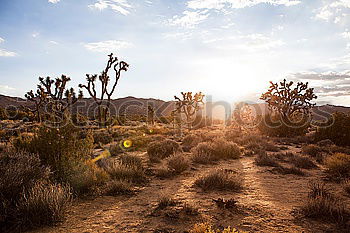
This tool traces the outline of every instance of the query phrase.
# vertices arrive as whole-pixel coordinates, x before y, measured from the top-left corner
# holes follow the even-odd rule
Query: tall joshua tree
[[[261,95],[260,99],[265,101],[268,105],[271,110],[278,113],[282,120],[289,122],[292,118],[294,114],[299,113],[307,115],[310,114],[310,109],[316,104],[310,102],[318,97],[314,93],[314,88],[309,88],[308,83],[298,82],[296,86],[293,87],[293,81],[287,82],[285,78],[282,82],[276,83],[270,82],[270,86],[267,92]]]
[[[76,94],[73,88],[67,88],[67,84],[71,79],[63,74],[60,78],[52,79],[49,77],[43,78],[39,76],[39,83],[37,86],[37,90],[34,95],[33,89],[25,94],[26,98],[30,101],[34,102],[35,106],[34,110],[37,114],[38,120],[41,121],[41,112],[50,114],[52,116],[56,119],[62,119],[70,106],[77,102],[83,95],[80,90],[78,96]]]
[[[113,94],[115,90],[121,75],[121,71],[127,71],[129,66],[126,62],[117,60],[119,59],[113,56],[113,52],[108,56],[109,58],[107,64],[105,68],[100,75],[94,74],[95,75],[86,74],[87,84],[80,84],[79,87],[86,89],[89,94],[97,105],[98,107],[98,119],[100,123],[104,124],[107,120],[107,116],[110,107],[112,94]],[[97,79],[100,83],[101,86],[99,95],[96,89],[96,83]],[[108,74],[111,69],[115,70],[114,71],[114,76],[112,80]]]
[[[200,109],[202,104],[204,104],[203,102],[204,94],[201,93],[203,92],[199,92],[193,95],[192,92],[181,92],[182,98],[182,99],[176,96],[174,96],[174,97],[176,101],[176,107],[175,111],[181,116],[181,114],[184,114],[186,119],[185,119],[189,130],[191,130],[191,124],[194,119],[193,119],[196,115],[196,114]]]

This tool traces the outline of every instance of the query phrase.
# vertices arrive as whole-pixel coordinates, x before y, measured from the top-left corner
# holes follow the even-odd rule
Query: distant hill
[[[154,108],[157,116],[164,116],[169,115],[174,108],[174,101],[165,101],[157,99],[149,98],[137,98],[129,96],[130,97],[120,98],[112,100],[111,109],[112,114],[147,114],[147,106],[150,105]],[[321,106],[316,106],[312,109],[313,115],[315,120],[325,120],[331,114],[335,112],[339,112],[350,113],[350,107],[339,106],[331,105],[323,105]],[[0,93],[0,108],[7,108],[11,106],[18,107],[24,106],[29,107],[33,105],[31,102],[19,97],[13,97],[2,95]],[[85,114],[93,115],[94,110],[96,109],[96,105],[91,98],[83,98],[77,103],[72,107],[73,112],[79,112]],[[254,106],[257,110],[259,114],[264,114],[267,110],[267,105],[263,103],[259,104],[255,104]],[[224,115],[224,109],[213,109],[213,118],[223,119]]]

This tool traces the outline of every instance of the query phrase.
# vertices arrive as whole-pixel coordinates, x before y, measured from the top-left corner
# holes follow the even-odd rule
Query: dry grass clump
[[[112,179],[117,180],[125,181],[133,183],[144,183],[147,179],[146,174],[145,176],[144,168],[136,165],[123,163],[123,161],[111,161],[106,164],[106,168],[105,169]]]
[[[256,156],[255,160],[255,164],[259,166],[264,166],[277,167],[281,166],[279,164],[274,157],[267,155],[267,153],[260,153]]]
[[[308,199],[301,208],[301,211],[306,217],[330,221],[339,222],[344,222],[348,218],[348,214],[343,204],[337,199],[329,191],[324,184],[316,183],[311,183],[311,188]]]
[[[163,159],[166,158],[175,153],[181,151],[181,149],[179,145],[176,141],[168,139],[161,141],[156,141],[149,143],[147,150],[147,153],[151,162],[158,162]]]
[[[210,142],[203,142],[198,144],[192,151],[193,155],[192,160],[196,163],[206,164],[223,159],[237,159],[240,157],[241,153],[240,148],[235,143],[226,141],[225,139],[221,138],[217,138]]]
[[[194,147],[198,145],[199,143],[203,141],[202,137],[198,135],[194,134],[190,134],[186,136],[185,136],[182,141],[182,145],[183,151],[188,152]]]
[[[27,191],[23,195],[19,201],[17,205],[18,211],[21,216],[21,224],[33,227],[43,225],[49,225],[55,223],[59,221],[63,218],[66,207],[70,203],[72,195],[69,186],[64,186],[57,184],[52,184],[39,182],[37,183]]]
[[[199,224],[195,224],[191,230],[188,231],[191,233],[239,233],[239,231],[234,228],[229,227],[222,229],[224,230],[214,229],[211,224],[207,223],[201,223]]]
[[[272,172],[284,175],[291,174],[301,176],[305,176],[305,175],[304,171],[297,167],[293,166],[289,167],[279,166],[277,167],[275,167],[271,170]]]
[[[114,196],[114,195],[129,194],[133,192],[132,187],[130,182],[121,180],[112,180],[106,183],[106,194]]]
[[[346,178],[350,176],[350,155],[345,154],[341,153],[335,153],[325,159],[326,172],[330,178],[337,179]]]
[[[311,169],[317,167],[317,166],[310,158],[294,154],[294,155],[290,157],[289,161],[295,166],[298,168]]]
[[[194,183],[194,185],[200,188],[204,191],[221,190],[226,190],[235,191],[237,192],[242,190],[242,184],[237,176],[234,175],[224,170],[213,170],[208,174],[204,176],[197,179]]]
[[[349,195],[350,195],[350,180],[346,180],[342,185],[343,190]]]
[[[324,151],[320,146],[313,144],[309,144],[311,145],[306,145],[302,147],[302,152],[305,154],[307,154],[313,157],[317,157],[318,155]]]
[[[189,168],[190,167],[190,163],[189,161],[184,155],[180,154],[176,154],[171,156],[167,159],[167,166],[170,172],[171,172],[174,174],[179,174],[183,172]]]
[[[158,201],[157,208],[155,209],[163,209],[169,206],[175,206],[179,203],[170,197],[168,196],[162,196]]]

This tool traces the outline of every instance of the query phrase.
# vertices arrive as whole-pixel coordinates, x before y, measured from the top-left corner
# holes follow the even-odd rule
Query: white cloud
[[[283,41],[274,39],[264,35],[260,34],[250,34],[246,35],[242,35],[234,36],[223,38],[217,38],[205,41],[203,43],[210,44],[215,48],[217,49],[230,50],[243,50],[249,52],[254,52],[264,50],[268,50],[279,47],[285,44]]]
[[[0,85],[0,93],[5,94],[11,94],[15,89],[16,91],[16,89],[7,85]]]
[[[302,1],[298,0],[190,0],[187,4],[188,7],[192,9],[215,9],[220,10],[224,8],[233,8],[237,9],[241,8],[250,7],[260,4],[265,3],[265,4],[278,5],[291,6],[299,4]]]
[[[4,42],[5,40],[4,39],[0,37],[0,43]]]
[[[179,26],[187,28],[192,28],[196,25],[200,23],[204,20],[208,18],[209,15],[208,15],[206,11],[201,12],[193,11],[184,11],[182,16],[177,16],[179,15],[174,16],[173,18],[168,21],[170,25]]]
[[[4,49],[1,49],[0,47],[0,57],[13,57],[17,55],[15,52],[8,51]]]
[[[328,22],[332,21],[333,23],[337,24],[347,17],[348,14],[344,11],[350,9],[350,0],[335,0],[337,1],[331,0],[325,1],[325,4],[320,8],[314,11],[316,13],[315,18],[316,19],[324,20]]]
[[[51,3],[55,4],[61,1],[59,0],[48,0],[49,3]]]
[[[84,46],[87,49],[94,52],[111,52],[120,51],[118,50],[129,48],[133,46],[133,44],[129,42],[117,40],[108,40],[106,41],[97,42],[91,43],[85,43]]]
[[[52,40],[48,42],[51,44],[56,45],[60,44],[57,42]]]
[[[110,8],[114,11],[119,13],[123,15],[127,15],[131,13],[130,12],[129,10],[133,7],[126,1],[128,0],[98,0],[94,3],[96,4],[89,5],[87,6],[91,9],[97,9],[101,11],[105,9]]]
[[[38,32],[34,32],[33,34],[32,32],[32,37],[35,38],[39,37],[40,33]]]

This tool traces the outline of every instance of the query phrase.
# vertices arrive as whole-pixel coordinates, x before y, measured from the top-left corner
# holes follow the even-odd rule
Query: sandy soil
[[[212,165],[202,165],[193,167],[182,175],[169,179],[152,178],[150,183],[138,190],[135,195],[115,197],[105,196],[96,198],[92,200],[78,200],[69,211],[67,219],[60,226],[45,228],[34,232],[51,232],[183,232],[191,228],[195,223],[204,222],[209,222],[218,227],[231,226],[249,232],[341,232],[334,225],[301,218],[296,215],[293,210],[302,204],[308,194],[308,185],[311,180],[322,179],[322,168],[306,170],[307,176],[285,175],[273,174],[268,167],[259,167],[254,164],[254,157],[244,157],[238,160],[225,161]],[[243,179],[244,189],[241,193],[223,192],[204,192],[192,186],[195,179],[215,168],[222,168],[237,171]],[[178,209],[174,208],[167,211],[156,211],[158,200],[163,195],[167,195],[182,203],[187,203],[199,209],[199,215],[190,216],[181,214]],[[238,201],[238,208],[231,210],[218,208],[212,200],[215,198],[234,199]],[[292,151],[299,152],[299,148],[291,147]],[[338,186],[334,186],[336,192],[340,192]]]

